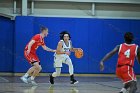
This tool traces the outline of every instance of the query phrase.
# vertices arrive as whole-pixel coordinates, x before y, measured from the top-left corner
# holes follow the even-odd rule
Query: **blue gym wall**
[[[14,32],[15,34],[14,25],[14,21],[9,20],[11,19],[5,18],[0,16],[0,72],[12,72],[13,70],[14,65],[13,67],[14,60]]]
[[[68,30],[71,34],[72,39],[73,43],[73,46],[77,47],[81,47],[84,51],[84,57],[81,59],[77,59],[75,58],[73,52],[71,56],[75,70],[75,73],[111,73],[115,73],[115,69],[117,61],[117,54],[105,63],[105,71],[101,72],[100,72],[99,67],[99,62],[102,57],[108,52],[114,48],[117,45],[123,42],[123,35],[126,31],[130,31],[133,32],[136,38],[135,43],[139,44],[140,40],[140,20],[115,19],[102,19],[82,18],[63,18],[35,17],[29,16],[31,17],[17,16],[15,22],[15,35],[14,33],[15,39],[15,44],[14,49],[15,53],[14,58],[15,56],[13,68],[14,67],[13,71],[16,72],[26,72],[30,66],[26,60],[25,60],[23,55],[24,48],[26,45],[30,40],[32,36],[40,32],[39,31],[40,26],[45,26],[49,28],[49,34],[47,38],[45,38],[45,42],[48,47],[55,49],[59,40],[59,33],[64,30]],[[43,68],[42,72],[52,72],[54,71],[53,64],[53,53],[51,53],[44,51],[40,46],[37,52],[37,53],[39,57]],[[135,62],[135,72],[140,75],[140,64],[139,66],[137,62]],[[63,68],[62,67],[62,72],[64,73],[68,72],[68,68],[65,64]],[[12,36],[7,38],[3,36],[5,39],[12,38],[14,37]],[[5,59],[7,60],[2,62],[3,63],[8,61],[11,59]],[[13,46],[7,46],[11,48],[13,48]],[[2,32],[6,35],[7,32]],[[11,24],[8,21],[7,24]],[[4,51],[3,54],[7,54]],[[4,55],[3,59],[4,61],[4,57],[7,58]],[[2,53],[1,56],[3,56]]]

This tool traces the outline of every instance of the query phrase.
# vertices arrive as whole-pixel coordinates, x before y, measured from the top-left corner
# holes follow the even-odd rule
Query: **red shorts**
[[[36,62],[40,62],[40,61],[37,55],[35,54],[37,53],[31,52],[27,55],[26,49],[24,52],[25,59],[26,58],[29,63]]]
[[[132,67],[125,65],[126,66],[117,67],[116,72],[116,74],[118,77],[119,78],[124,82],[124,84],[129,82],[132,81],[136,81],[136,76],[133,70],[133,67]]]

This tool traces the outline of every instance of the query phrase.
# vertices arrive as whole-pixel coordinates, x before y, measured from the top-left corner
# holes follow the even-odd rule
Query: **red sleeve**
[[[32,39],[32,40],[39,41],[40,40],[40,36],[39,35],[35,35]]]

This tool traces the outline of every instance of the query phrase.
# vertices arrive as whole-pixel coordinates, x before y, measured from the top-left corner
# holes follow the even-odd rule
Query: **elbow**
[[[47,51],[46,47],[45,49],[44,47],[43,50]]]
[[[59,51],[56,51],[56,54],[59,54]]]
[[[61,54],[61,52],[56,50],[56,54],[59,54],[57,55]]]

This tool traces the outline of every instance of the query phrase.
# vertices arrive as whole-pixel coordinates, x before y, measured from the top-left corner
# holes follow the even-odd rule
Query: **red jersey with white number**
[[[135,58],[137,54],[137,51],[138,45],[134,44],[128,44],[124,43],[120,45],[120,47],[118,55],[119,55],[118,59],[118,63],[117,64],[121,66],[125,65],[129,65],[133,67],[134,65]]]
[[[40,46],[45,45],[44,40],[40,34],[35,34],[37,35],[33,36],[31,40],[35,40],[35,42],[31,47],[31,52],[35,53],[37,48]],[[25,48],[25,50],[28,50],[28,43]]]

